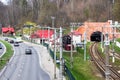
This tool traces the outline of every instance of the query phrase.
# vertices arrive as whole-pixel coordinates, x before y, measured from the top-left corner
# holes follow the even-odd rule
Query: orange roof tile
[[[77,30],[76,28],[76,31],[83,35],[86,30],[87,38],[89,41],[90,39],[90,37],[93,32],[99,31],[105,33],[103,34],[107,33],[112,33],[113,29],[114,28],[110,27],[110,23],[108,22],[85,22],[84,25],[80,26]],[[110,34],[109,37],[110,38],[112,38],[112,34]],[[85,39],[83,37],[85,36],[82,36],[82,39]]]

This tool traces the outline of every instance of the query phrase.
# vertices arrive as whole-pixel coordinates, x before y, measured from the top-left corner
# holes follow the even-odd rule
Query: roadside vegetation
[[[120,49],[117,45],[116,47],[116,43],[114,44],[111,42],[110,41],[109,50],[111,53],[112,54],[113,45],[114,45],[114,49],[115,53],[118,53],[116,54],[120,55]],[[115,65],[117,70],[118,69],[119,71],[120,59],[119,58],[115,58],[115,62],[113,64],[112,60],[112,56],[110,56],[110,64],[112,64],[114,68]],[[103,54],[100,54],[101,56],[105,58],[105,54],[106,53],[102,52],[101,45],[100,43],[98,47],[99,52]],[[119,42],[120,42],[120,38],[119,38],[117,39],[115,40]]]
[[[114,45],[115,54],[116,52],[119,56],[120,54],[120,49],[117,45],[116,47],[116,43],[114,44],[110,46],[111,50],[112,50],[112,46]],[[119,58],[115,58],[115,63],[112,63],[117,66],[118,66],[118,69],[120,64],[120,59]],[[116,40],[116,41],[120,42],[120,38],[119,38],[117,39]]]
[[[68,52],[63,52],[63,56],[65,60],[67,66],[71,72],[73,76],[74,76],[76,80],[103,80],[103,78],[96,75],[100,72],[99,71],[90,60],[89,50],[91,43],[92,42],[88,42],[87,45],[87,57],[86,57],[87,59],[88,60],[84,61],[84,49],[80,48],[76,48],[77,50],[77,52],[74,52],[73,55],[73,62],[74,60],[73,64],[73,68],[71,68],[70,58],[70,54],[72,53]],[[99,52],[103,54],[99,54],[103,57],[105,57],[105,55],[103,51],[102,53],[101,45],[99,42],[98,48]],[[120,48],[115,45],[114,44],[114,48],[116,53],[120,53]],[[119,66],[120,64],[120,63],[119,59],[116,59],[115,63],[113,65]],[[109,49],[112,49],[112,43],[110,43]],[[112,62],[112,57],[110,57],[110,62]],[[117,40],[120,42],[120,39]]]
[[[0,58],[0,70],[5,66],[10,59],[13,54],[13,52],[14,52],[12,47],[8,42],[0,40],[0,42],[2,42],[6,47],[6,51],[4,55]]]
[[[115,53],[116,53],[120,54],[120,49],[117,45],[116,47],[116,42],[114,45],[111,41],[109,47],[109,53],[110,51],[112,55],[113,44],[114,46]],[[98,48],[99,51],[101,56],[105,59],[105,52],[103,51],[102,53],[101,44],[102,43],[99,43]],[[117,65],[115,66],[120,65],[119,62],[120,64],[120,62],[117,58],[115,62],[113,65]],[[112,65],[112,56],[110,56],[110,62]],[[117,39],[118,43],[120,40],[120,39]],[[105,48],[104,49],[105,51]]]

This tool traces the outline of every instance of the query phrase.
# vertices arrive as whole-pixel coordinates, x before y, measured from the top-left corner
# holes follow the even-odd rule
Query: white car
[[[16,40],[16,42],[20,42],[18,43],[23,42],[21,38],[22,37],[17,37]]]

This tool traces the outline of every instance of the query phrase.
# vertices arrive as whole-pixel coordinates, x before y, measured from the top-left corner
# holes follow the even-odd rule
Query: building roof
[[[43,39],[49,38],[49,35],[51,37],[54,33],[53,29],[52,31],[51,29],[49,33],[49,30],[39,30],[30,36],[32,37],[30,38],[45,38]]]
[[[9,31],[14,33],[14,28],[12,27],[3,27],[2,30],[3,33],[9,32]]]

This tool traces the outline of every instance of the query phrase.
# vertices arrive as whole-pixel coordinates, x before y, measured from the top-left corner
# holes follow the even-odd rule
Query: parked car
[[[8,38],[5,38],[5,41],[8,41]]]
[[[25,54],[32,54],[32,50],[30,48],[26,48],[28,49],[25,49]]]
[[[14,46],[19,46],[19,43],[18,42],[14,42]]]
[[[2,49],[2,44],[0,42],[0,49]]]

